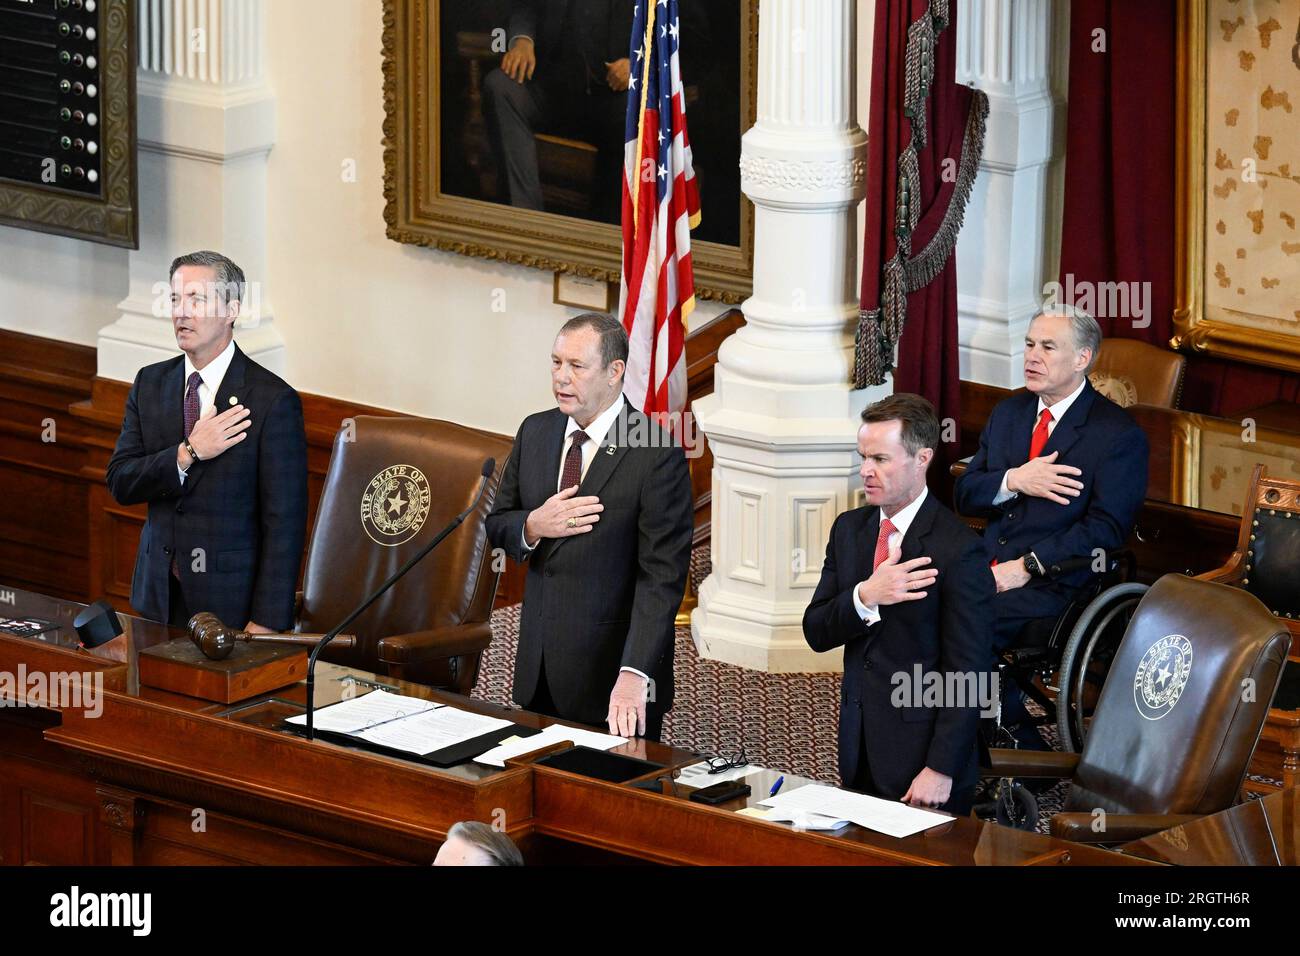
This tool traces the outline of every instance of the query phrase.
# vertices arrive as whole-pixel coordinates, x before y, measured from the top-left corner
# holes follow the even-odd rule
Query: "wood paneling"
[[[78,600],[108,599],[121,610],[128,610],[135,556],[147,509],[119,506],[106,491],[105,474],[121,425],[130,384],[96,377],[96,349],[0,329],[0,497],[8,506],[0,510],[0,580],[24,588]],[[361,415],[393,416],[393,411],[311,394],[302,394],[308,448],[309,532],[314,523],[336,433],[346,420]],[[689,399],[711,393],[718,346],[744,320],[739,310],[730,310],[687,337]],[[707,540],[712,457],[705,444],[702,455],[691,462],[698,540]],[[523,597],[524,569],[509,561],[498,592],[498,607],[519,602]]]

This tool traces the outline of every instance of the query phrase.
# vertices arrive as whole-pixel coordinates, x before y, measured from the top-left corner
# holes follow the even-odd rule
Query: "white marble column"
[[[811,653],[802,637],[801,618],[818,580],[830,527],[836,515],[853,505],[857,478],[856,435],[865,394],[852,392],[853,338],[859,307],[856,207],[865,193],[866,137],[857,122],[854,67],[857,23],[855,0],[762,0],[760,10],[758,119],[742,140],[742,186],[756,208],[754,292],[742,306],[748,324],[723,344],[715,374],[715,392],[694,406],[714,456],[712,507],[712,573],[702,585],[691,627],[701,656],[771,672],[840,670],[842,655]]]
[[[963,0],[958,18],[957,81],[980,87],[989,96],[990,110],[980,170],[957,245],[959,312],[960,370],[963,379],[1014,389],[1023,385],[1023,337],[1043,295],[1043,284],[1056,278],[1059,255],[1063,171],[1066,73],[1068,46],[1069,4],[1058,0]]]
[[[178,353],[164,297],[170,262],[177,254],[210,248],[229,256],[242,267],[250,284],[243,318],[235,333],[242,350],[277,372],[283,370],[283,343],[275,327],[266,278],[266,188],[268,156],[275,139],[275,99],[266,81],[263,48],[264,0],[142,0],[136,5],[139,55],[137,85],[139,156],[140,249],[129,255],[129,288],[117,320],[99,331],[98,375],[130,382],[139,368]]]

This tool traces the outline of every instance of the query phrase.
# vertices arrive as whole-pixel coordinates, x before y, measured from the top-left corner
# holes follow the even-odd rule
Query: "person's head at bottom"
[[[434,866],[523,866],[523,857],[513,841],[505,834],[497,831],[487,824],[476,821],[463,821],[453,825],[448,832],[447,838],[438,852],[434,862]]]

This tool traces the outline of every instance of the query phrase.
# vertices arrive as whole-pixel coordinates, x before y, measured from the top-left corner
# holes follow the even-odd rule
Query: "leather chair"
[[[1285,664],[1291,641],[1290,633],[1256,598],[1240,589],[1170,574],[1157,581],[1140,601],[1108,672],[1082,753],[990,750],[991,768],[985,775],[1072,779],[1064,811],[1051,818],[1052,835],[1080,843],[1123,843],[1226,809],[1236,801]],[[1094,833],[1097,809],[1105,810],[1104,829]]]
[[[1253,472],[1235,551],[1225,565],[1197,578],[1239,587],[1254,595],[1276,616],[1283,620],[1294,636],[1300,636],[1300,482],[1266,476],[1264,466],[1257,463]]]
[[[1102,342],[1096,364],[1089,376],[1094,388],[1123,407],[1139,404],[1176,408],[1179,404],[1186,358],[1181,354],[1133,339],[1111,338]]]
[[[328,661],[468,694],[477,676],[479,656],[492,640],[489,619],[500,574],[493,563],[484,525],[513,444],[508,439],[444,421],[409,418],[359,416],[336,437],[306,561],[297,630],[323,633],[339,622],[473,501],[486,457],[496,458],[496,470],[476,511],[438,547],[346,629],[358,638],[353,649],[329,647],[321,656]]]

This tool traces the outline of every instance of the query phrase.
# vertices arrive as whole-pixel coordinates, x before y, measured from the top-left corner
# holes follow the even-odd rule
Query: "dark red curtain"
[[[893,370],[895,390],[921,393],[935,405],[941,418],[960,422],[960,377],[958,365],[956,264],[953,249],[978,166],[988,108],[985,95],[955,82],[957,3],[920,0],[876,0],[868,152],[868,185],[861,306],[854,377],[857,387],[880,383],[891,362],[894,344],[898,343],[897,365]],[[938,450],[938,470],[957,453],[958,429],[952,428],[953,443]]]
[[[1072,0],[1066,161],[1060,282],[1068,289],[1071,275],[1074,283],[1150,282],[1150,325],[1143,327],[1130,316],[1096,316],[1106,336],[1135,338],[1166,348],[1173,333],[1174,279],[1176,0]],[[1181,407],[1202,413],[1228,416],[1276,400],[1296,401],[1300,394],[1296,375],[1192,354],[1189,358]]]

